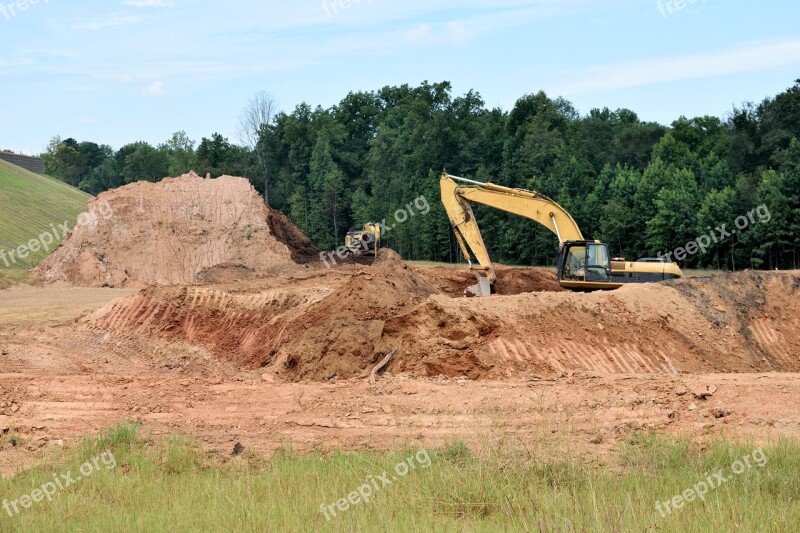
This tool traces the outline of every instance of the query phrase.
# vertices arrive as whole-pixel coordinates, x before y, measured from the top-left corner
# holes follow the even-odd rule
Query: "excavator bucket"
[[[489,297],[492,293],[490,280],[486,276],[476,273],[474,273],[478,281],[478,283],[469,287],[465,291],[465,296],[472,297]]]

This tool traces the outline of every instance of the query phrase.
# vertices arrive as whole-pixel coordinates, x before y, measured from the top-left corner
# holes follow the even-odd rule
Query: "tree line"
[[[669,127],[641,120],[631,109],[594,109],[582,116],[569,101],[539,93],[522,96],[510,112],[488,107],[476,91],[454,96],[449,82],[386,87],[370,92],[352,92],[329,109],[301,103],[291,113],[279,112],[269,95],[260,92],[246,107],[238,144],[217,133],[196,143],[181,131],[157,147],[141,141],[113,150],[110,146],[54,137],[43,154],[49,174],[93,194],[141,180],[154,181],[193,170],[201,174],[246,176],[272,207],[283,211],[323,250],[341,246],[346,232],[365,223],[382,221],[422,195],[430,201],[430,214],[414,217],[393,229],[384,242],[409,260],[458,261],[460,255],[439,199],[438,178],[442,171],[507,186],[539,191],[563,205],[575,218],[586,237],[609,243],[613,255],[634,259],[669,252],[724,224],[731,228],[737,218],[765,205],[771,216],[710,245],[705,252],[686,257],[681,266],[727,269],[758,268],[798,268],[800,256],[800,82],[759,104],[747,103],[733,109],[724,119],[711,116],[677,119]],[[534,222],[478,206],[475,212],[493,259],[510,264],[551,265],[557,253],[557,238]]]

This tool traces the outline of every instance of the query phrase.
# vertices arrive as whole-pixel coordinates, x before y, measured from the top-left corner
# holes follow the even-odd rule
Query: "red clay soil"
[[[319,260],[320,249],[315,246],[306,235],[281,212],[274,209],[268,209],[267,216],[267,223],[274,238],[288,247],[292,258],[297,263],[308,263]]]
[[[383,351],[391,349],[381,344],[387,321],[398,315],[409,312],[437,291],[406,265],[394,251],[383,248],[373,266],[357,268],[351,278],[329,295],[303,313],[288,321],[263,355],[250,361],[249,363],[279,368],[294,379],[324,380],[365,374],[384,357]]]
[[[384,323],[389,319],[412,309],[436,291],[404,263],[394,251],[384,249],[372,267],[350,267],[341,275],[336,271],[323,272],[317,281],[311,273],[311,284],[316,280],[319,285],[306,288],[279,288],[244,293],[239,286],[236,293],[196,287],[151,287],[132,297],[115,302],[86,317],[83,322],[93,329],[132,332],[137,335],[183,341],[209,347],[222,358],[244,368],[255,368],[269,365],[280,368],[294,379],[322,380],[364,373],[381,356],[375,346],[381,339]],[[283,285],[289,285],[296,277],[283,278]],[[324,286],[326,280],[336,286]],[[278,285],[274,276],[269,281]]]
[[[230,340],[254,330],[256,323],[239,320],[251,313],[272,327],[292,322],[349,282],[367,275],[350,268],[254,278],[228,286],[150,289],[137,295],[128,290],[20,287],[0,292],[0,476],[51,461],[55,449],[72,449],[84,437],[126,420],[142,424],[143,435],[186,434],[210,452],[228,456],[238,442],[257,454],[283,449],[324,451],[432,447],[463,440],[470,448],[519,446],[545,457],[613,461],[634,430],[685,435],[702,442],[717,435],[754,438],[758,443],[800,435],[800,374],[785,373],[798,365],[797,273],[748,273],[648,287],[611,295],[535,294],[477,300],[435,294],[386,324],[386,344],[433,335],[413,327],[433,328],[446,348],[461,351],[461,358],[426,353],[431,344],[405,344],[374,387],[363,377],[332,382],[283,383],[294,375],[275,366],[249,370],[236,363]],[[618,348],[617,364],[636,362],[635,351],[657,337],[682,374],[656,369],[648,373],[597,371],[588,363],[601,364],[579,341],[589,334],[597,347]],[[502,361],[514,371],[510,378],[469,381],[416,376],[405,367],[457,376],[470,356],[480,360],[481,369],[501,347],[491,344],[499,338],[513,360],[501,359],[486,377],[502,377]],[[767,373],[695,374],[713,365],[726,372],[748,367],[737,362],[746,347]],[[520,343],[538,346],[544,334],[551,334],[550,360],[544,362]],[[672,348],[681,335],[697,343],[687,362]],[[712,346],[730,338],[732,351],[711,350],[703,343],[713,331]],[[531,369],[558,362],[565,369],[535,376]],[[615,321],[629,328],[628,351],[619,349],[622,341]],[[562,332],[551,329],[537,314],[562,322]],[[608,327],[586,329],[580,317]],[[639,339],[645,330],[655,330],[658,336]],[[471,327],[479,338],[462,336]],[[584,359],[567,358],[565,352],[583,355]],[[294,368],[308,368],[305,356]],[[268,330],[258,342],[271,342]]]
[[[636,429],[691,435],[700,440],[715,434],[750,436],[761,439],[800,435],[797,405],[800,389],[800,349],[800,318],[796,310],[800,272],[748,272],[587,294],[544,292],[476,299],[456,298],[439,292],[387,250],[372,267],[349,265],[330,270],[296,267],[292,272],[261,274],[215,286],[153,287],[134,293],[125,290],[27,287],[0,292],[0,430],[0,474],[36,464],[58,447],[77,443],[80,437],[125,420],[135,420],[155,434],[191,434],[208,449],[230,451],[238,441],[253,451],[271,452],[287,445],[299,450],[386,449],[401,443],[430,446],[459,440],[478,447],[494,443],[553,443],[555,456],[607,457]],[[395,347],[395,355],[374,387],[366,379],[374,365]],[[23,446],[11,444],[11,436],[22,436]]]
[[[465,442],[471,450],[503,448],[533,450],[544,460],[572,460],[617,465],[617,451],[629,445],[633,430],[690,437],[701,443],[722,435],[761,443],[800,436],[800,374],[756,374],[653,376],[605,376],[577,375],[564,378],[481,382],[383,376],[373,388],[366,380],[343,380],[336,383],[276,383],[249,372],[231,376],[202,376],[186,368],[163,368],[158,371],[127,372],[117,366],[92,373],[64,372],[55,375],[34,371],[0,374],[0,428],[11,428],[7,434],[0,434],[0,476],[40,464],[51,465],[54,449],[72,449],[84,437],[124,421],[137,421],[144,436],[187,435],[213,455],[229,456],[238,442],[255,454],[270,454],[281,449],[322,452],[437,447],[453,442]],[[12,436],[23,445],[11,446]]]
[[[800,371],[800,321],[794,304],[800,282],[797,273],[746,273],[660,284],[628,286],[616,291],[585,294],[566,292],[543,292],[479,299],[455,298],[440,292],[389,250],[384,250],[376,263],[368,267],[349,265],[338,269],[250,281],[248,285],[212,288],[152,288],[87,315],[78,325],[103,335],[157,339],[200,347],[241,369],[263,368],[287,380],[323,381],[366,376],[388,352],[397,350],[387,369],[394,374],[499,379],[578,372],[605,374],[666,374],[723,372]]]
[[[178,178],[165,179],[158,183],[139,182],[103,193],[89,203],[87,212],[99,214],[90,223],[78,225],[56,251],[32,271],[32,280],[46,284],[60,282],[83,287],[140,287],[150,285],[184,285],[196,283],[200,274],[222,265],[258,272],[307,261],[319,252],[305,236],[281,214],[269,208],[246,179],[226,176],[215,179],[204,179],[192,173]]]
[[[513,268],[495,264],[497,279],[495,285],[496,295],[514,295],[533,292],[560,292],[565,291],[559,285],[553,272],[538,268]],[[476,277],[464,266],[429,266],[413,266],[414,270],[439,290],[453,297],[463,296],[466,288],[476,283]]]

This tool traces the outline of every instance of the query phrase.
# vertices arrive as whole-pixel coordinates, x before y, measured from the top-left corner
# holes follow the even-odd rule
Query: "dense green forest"
[[[117,149],[91,142],[53,138],[44,155],[48,173],[93,194],[139,180],[155,181],[189,171],[246,176],[267,197],[271,206],[285,212],[324,250],[342,245],[345,232],[371,221],[385,220],[392,227],[395,213],[423,195],[432,207],[427,215],[417,214],[387,233],[386,244],[409,260],[456,261],[460,259],[438,192],[438,177],[444,168],[452,174],[545,193],[571,211],[586,237],[608,241],[613,253],[631,259],[669,252],[704,235],[715,237],[705,253],[695,253],[680,263],[685,267],[742,268],[799,268],[800,235],[800,80],[776,97],[734,108],[724,120],[716,117],[679,118],[669,127],[640,120],[633,110],[594,109],[583,117],[568,101],[538,93],[522,97],[510,112],[488,108],[476,91],[455,97],[448,82],[384,88],[373,92],[352,92],[329,110],[300,103],[291,113],[272,113],[260,125],[248,147],[236,144],[216,133],[197,144],[181,131],[157,147],[139,141]],[[480,207],[475,212],[494,260],[511,264],[552,265],[557,251],[557,238],[536,223]],[[768,209],[769,217],[751,217],[749,226],[727,236],[715,228],[735,228],[735,221],[759,207]]]

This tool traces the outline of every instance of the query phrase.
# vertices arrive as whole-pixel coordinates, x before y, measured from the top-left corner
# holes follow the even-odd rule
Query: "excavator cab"
[[[557,277],[562,287],[578,290],[593,290],[607,288],[612,279],[611,272],[611,259],[607,245],[598,241],[566,241],[561,248],[557,264]]]

